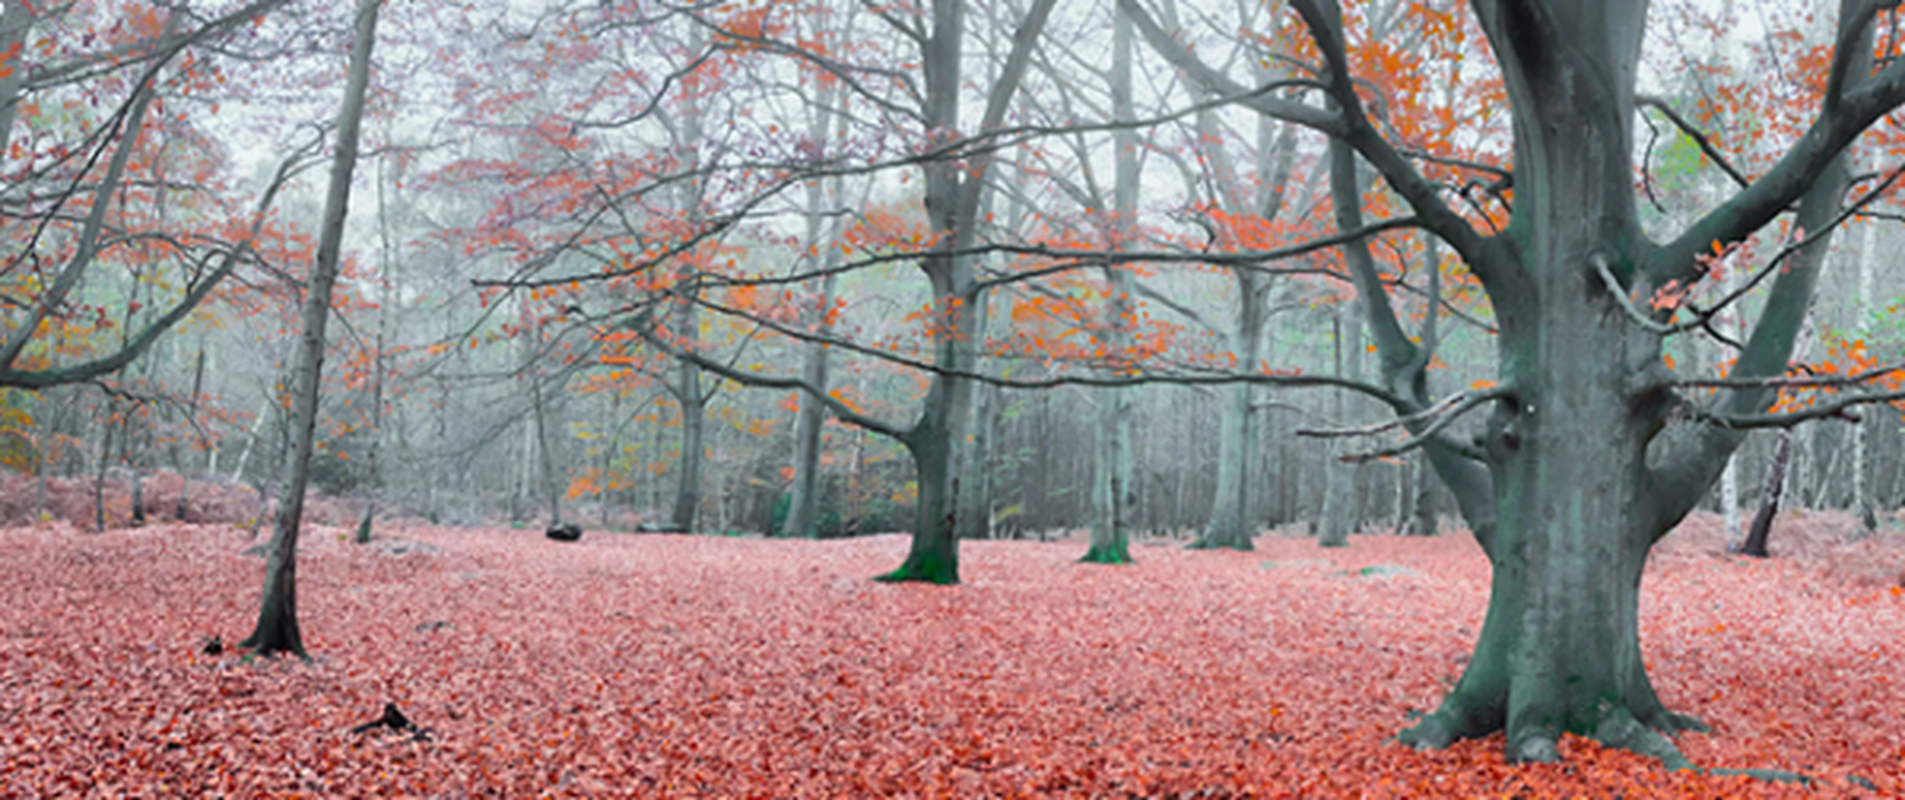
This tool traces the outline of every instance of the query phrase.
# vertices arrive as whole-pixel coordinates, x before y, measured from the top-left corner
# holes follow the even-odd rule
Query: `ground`
[[[254,620],[264,561],[241,553],[254,541],[235,527],[165,524],[93,536],[60,523],[0,530],[0,779],[8,796],[281,794],[470,796],[475,794],[850,796],[1515,796],[1880,796],[1905,794],[1905,599],[1896,585],[1905,533],[1892,527],[1876,541],[1840,544],[1838,516],[1798,515],[1775,535],[1772,561],[1723,556],[1712,519],[1697,519],[1658,552],[1643,589],[1642,636],[1657,687],[1671,706],[1706,718],[1715,731],[1683,736],[1680,747],[1701,765],[1795,770],[1819,777],[1813,789],[1661,771],[1654,763],[1568,738],[1560,765],[1506,766],[1499,737],[1423,754],[1389,743],[1410,710],[1431,710],[1456,677],[1481,622],[1489,575],[1470,539],[1357,536],[1348,550],[1319,551],[1309,539],[1264,536],[1253,553],[1134,546],[1135,567],[1076,564],[1083,542],[966,542],[959,587],[871,582],[905,556],[904,536],[828,542],[591,533],[576,545],[547,542],[539,529],[470,531],[386,525],[372,547],[350,545],[341,526],[308,532],[298,598],[314,663],[250,661],[242,651],[203,652],[207,638],[240,639]],[[351,728],[376,718],[390,701],[428,735]]]

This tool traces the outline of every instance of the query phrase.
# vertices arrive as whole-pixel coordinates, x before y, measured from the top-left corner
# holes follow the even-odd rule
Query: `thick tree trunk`
[[[945,317],[934,329],[934,363],[949,371],[933,374],[919,421],[900,438],[915,459],[918,487],[915,526],[910,554],[898,569],[878,577],[883,581],[923,581],[944,584],[958,582],[956,524],[958,490],[954,456],[970,409],[971,381],[953,374],[973,368],[969,313],[976,301],[969,259],[938,248],[922,257],[920,267],[931,284],[935,305]],[[931,137],[958,130],[965,5],[961,0],[933,0],[929,37],[922,41],[926,92],[924,118]],[[935,160],[924,165],[924,208],[935,232],[954,250],[970,247],[976,240],[978,217],[992,156],[979,155],[966,164]],[[1010,100],[1029,65],[1033,46],[1055,5],[1055,0],[1035,0],[1013,37],[1013,49],[988,96],[981,130],[997,130],[1003,123]]]
[[[950,436],[924,422],[951,420],[950,398],[943,397],[944,388],[936,385],[929,393],[927,404],[930,417],[901,440],[915,461],[918,490],[914,527],[909,554],[898,568],[875,579],[884,582],[925,582],[944,585],[958,583],[958,544],[955,527],[955,509],[956,488],[952,480],[953,458]]]
[[[1517,392],[1499,405],[1490,423],[1487,443],[1495,474],[1497,522],[1491,541],[1483,541],[1495,573],[1487,616],[1473,657],[1460,683],[1435,714],[1403,735],[1406,742],[1439,746],[1458,738],[1506,729],[1511,760],[1553,760],[1558,735],[1570,731],[1673,761],[1679,756],[1650,730],[1674,730],[1681,722],[1665,712],[1647,679],[1639,647],[1637,617],[1640,578],[1655,532],[1644,514],[1646,427],[1632,413],[1623,369],[1584,364],[1580,352],[1617,353],[1624,364],[1657,357],[1657,340],[1638,334],[1602,292],[1597,303],[1545,303],[1542,335],[1525,348],[1504,343]]]
[[[1485,5],[1484,24],[1505,66],[1518,120],[1540,120],[1516,125],[1516,210],[1504,251],[1491,251],[1489,294],[1501,324],[1499,361],[1505,389],[1483,435],[1497,515],[1491,534],[1478,536],[1494,570],[1488,613],[1471,664],[1439,710],[1402,735],[1405,741],[1429,746],[1504,729],[1511,761],[1553,761],[1561,733],[1576,733],[1683,768],[1690,764],[1662,734],[1698,724],[1666,711],[1648,679],[1638,639],[1638,588],[1649,550],[1710,488],[1745,432],[1709,423],[1671,429],[1676,399],[1665,379],[1659,332],[1634,320],[1660,275],[1651,245],[1638,230],[1631,183],[1632,82],[1644,28],[1644,3],[1550,7],[1537,23],[1507,6]],[[1742,378],[1782,373],[1813,290],[1825,244],[1806,248],[1784,265],[1733,374]],[[1825,232],[1846,185],[1843,159],[1835,160],[1802,199],[1797,228]],[[1725,413],[1754,413],[1771,404],[1770,390],[1750,387],[1723,395]],[[1530,24],[1595,45],[1566,53],[1529,44]],[[1664,429],[1686,436],[1655,438]],[[1649,445],[1661,452],[1650,464]]]
[[[356,15],[355,36],[345,97],[339,113],[337,143],[323,218],[317,257],[311,272],[301,316],[303,329],[298,345],[290,423],[290,451],[285,458],[286,490],[275,520],[259,617],[254,631],[240,643],[262,656],[288,652],[305,658],[296,605],[296,555],[319,400],[320,381],[332,291],[339,270],[341,245],[371,65],[370,61],[381,0],[360,0]]]

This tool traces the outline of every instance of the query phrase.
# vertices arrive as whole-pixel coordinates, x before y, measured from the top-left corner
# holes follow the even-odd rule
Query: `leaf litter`
[[[206,652],[212,636],[234,643],[250,632],[262,578],[260,561],[240,554],[254,540],[230,527],[165,525],[94,535],[60,524],[1,530],[0,780],[8,797],[329,795],[428,796],[1343,796],[1880,796],[1904,794],[1905,600],[1889,583],[1860,578],[1900,567],[1898,546],[1821,547],[1762,562],[1723,555],[1711,531],[1670,537],[1651,563],[1643,591],[1642,640],[1657,688],[1672,708],[1703,717],[1715,730],[1681,736],[1680,747],[1703,766],[1795,770],[1818,778],[1810,787],[1664,771],[1651,761],[1567,737],[1559,765],[1506,765],[1499,736],[1422,754],[1390,742],[1410,711],[1431,711],[1459,675],[1483,621],[1488,565],[1466,534],[1433,538],[1357,537],[1349,550],[1319,551],[1309,539],[1264,537],[1253,554],[1144,547],[1134,567],[1077,565],[1077,543],[964,542],[961,586],[883,585],[868,580],[904,557],[904,536],[826,542],[592,533],[578,544],[551,544],[534,530],[393,529],[404,547],[355,547],[338,527],[306,531],[298,597],[311,662],[253,660],[239,647]],[[389,703],[428,737],[362,726]],[[1848,570],[1847,551],[1878,566]]]

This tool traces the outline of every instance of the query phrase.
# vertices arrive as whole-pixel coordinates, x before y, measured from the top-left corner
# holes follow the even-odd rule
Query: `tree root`
[[[1248,543],[1223,542],[1205,538],[1200,536],[1184,547],[1188,550],[1206,550],[1229,549],[1241,552],[1249,552],[1254,550],[1254,546]]]
[[[1710,727],[1695,717],[1663,711],[1654,728],[1642,723],[1625,709],[1611,709],[1588,737],[1608,748],[1623,750],[1657,760],[1670,770],[1684,770],[1712,776],[1744,776],[1766,781],[1810,785],[1818,779],[1800,773],[1769,769],[1704,768],[1697,766],[1684,756],[1668,734],[1684,731],[1711,731]],[[1396,741],[1419,750],[1444,749],[1460,739],[1479,737],[1500,729],[1480,730],[1478,726],[1465,726],[1443,710],[1428,715],[1415,715],[1417,722],[1397,734]],[[1507,748],[1507,759],[1512,763],[1550,763],[1559,759],[1555,732],[1532,727],[1510,741]]]
[[[1127,548],[1110,546],[1092,546],[1080,560],[1081,563],[1116,565],[1125,565],[1135,563]]]
[[[952,563],[941,559],[909,557],[900,567],[891,572],[876,576],[873,580],[884,583],[924,582],[939,585],[951,585],[960,583],[956,570]]]

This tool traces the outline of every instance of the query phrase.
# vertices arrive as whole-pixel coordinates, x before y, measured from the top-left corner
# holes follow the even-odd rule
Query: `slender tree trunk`
[[[372,376],[371,418],[369,431],[370,439],[366,461],[366,466],[369,473],[365,508],[355,534],[356,542],[362,544],[370,542],[372,538],[374,521],[383,487],[380,465],[381,445],[383,430],[384,332],[380,329],[384,326],[382,309],[388,307],[390,299],[387,295],[380,305],[380,322],[371,366]]]
[[[1876,531],[1877,523],[1872,488],[1869,484],[1871,423],[1862,417],[1851,424],[1853,473],[1851,484],[1854,510],[1859,520],[1858,536],[1862,538]],[[1856,297],[1854,301],[1855,328],[1862,340],[1871,340],[1871,317],[1870,306],[1873,294],[1874,265],[1877,247],[1875,239],[1877,221],[1868,220],[1863,225],[1862,245],[1859,249]]]
[[[1409,535],[1422,536],[1436,536],[1439,532],[1438,494],[1436,490],[1436,478],[1434,470],[1426,455],[1421,455],[1419,459],[1413,488],[1414,494],[1412,520],[1409,526]]]
[[[699,368],[684,358],[677,363],[677,374],[672,390],[680,409],[681,448],[669,528],[682,532],[695,531],[702,498],[702,477],[705,446],[705,413],[708,397],[702,393]],[[694,274],[678,275],[673,335],[680,347],[693,348],[699,340],[698,289],[694,285]],[[684,151],[684,170],[693,171],[701,167],[703,111],[693,93],[689,93],[680,115],[681,123],[679,145]],[[701,231],[706,222],[702,207],[704,186],[698,178],[682,183],[680,195],[690,231]]]
[[[102,423],[102,441],[95,469],[96,471],[93,490],[94,510],[94,533],[102,533],[105,526],[104,486],[111,457],[114,430],[117,413],[117,402],[109,399],[106,406],[106,417]]]
[[[821,401],[803,392],[800,396],[795,428],[794,470],[788,513],[780,533],[785,536],[812,538],[817,537],[820,499],[820,460],[825,408]],[[829,351],[823,344],[811,343],[804,346],[803,381],[824,391],[827,387]],[[829,320],[835,280],[830,274],[823,282],[818,304],[817,331],[824,336],[830,332]]]
[[[1780,432],[1762,493],[1760,506],[1753,520],[1747,536],[1739,548],[1740,554],[1764,559],[1769,556],[1767,548],[1771,528],[1779,509],[1791,446],[1792,433],[1788,430]]]
[[[199,398],[202,391],[202,384],[206,361],[206,353],[202,339],[195,362],[192,390],[187,411],[192,417],[195,426],[199,407]],[[182,458],[177,465],[181,483],[175,508],[174,519],[187,522],[189,491],[191,474]]]
[[[1132,562],[1129,547],[1136,503],[1132,446],[1133,388],[1111,387],[1101,391],[1093,495],[1096,507],[1089,548],[1082,560],[1088,563],[1121,564]],[[1113,249],[1122,249],[1134,236],[1140,178],[1135,131],[1122,127],[1113,134],[1115,181],[1110,230]],[[1105,328],[1112,364],[1123,365],[1128,361],[1136,323],[1133,302],[1134,282],[1128,270],[1112,265],[1105,270],[1111,296]],[[1132,90],[1133,29],[1127,14],[1115,11],[1110,78],[1114,118],[1123,122],[1136,119]]]
[[[705,397],[701,389],[700,370],[691,363],[684,360],[679,363],[674,392],[680,410],[681,446],[676,489],[671,515],[670,529],[691,533],[695,528],[701,500],[701,483],[705,444]],[[698,326],[695,307],[691,298],[679,308],[675,334],[680,342],[693,342],[697,338]]]
[[[303,329],[298,345],[290,423],[290,449],[285,462],[286,490],[275,520],[259,617],[254,631],[240,643],[262,656],[288,652],[305,658],[296,605],[296,555],[319,400],[320,381],[332,291],[338,273],[343,233],[371,67],[371,55],[381,0],[360,0],[356,13],[355,36],[344,102],[339,110],[337,144],[323,216],[317,258],[312,268],[301,316]]]
[[[34,22],[34,8],[43,6],[37,3],[20,2],[16,1],[0,6],[0,53],[21,53]],[[29,70],[19,68],[17,57],[9,65],[16,67],[0,77],[0,146],[10,141],[10,134],[19,106],[20,94],[24,87]]]
[[[963,539],[990,538],[993,501],[993,422],[996,415],[995,400],[998,388],[985,385],[972,386],[969,417],[966,426],[966,444],[961,461],[961,476],[958,480],[960,494],[956,500],[957,510],[955,514],[956,536]],[[975,323],[975,330],[984,330],[984,306],[980,305],[979,319]]]
[[[1345,445],[1339,442],[1331,444],[1329,457],[1325,465],[1325,496],[1317,528],[1318,546],[1331,548],[1348,546],[1348,536],[1356,526],[1358,513],[1355,495],[1356,467],[1336,457]],[[1363,348],[1362,314],[1358,303],[1348,303],[1337,309],[1336,368],[1338,377],[1360,380],[1360,356]],[[1334,416],[1339,424],[1347,424],[1353,421],[1349,413],[1351,402],[1344,391],[1334,391]]]

